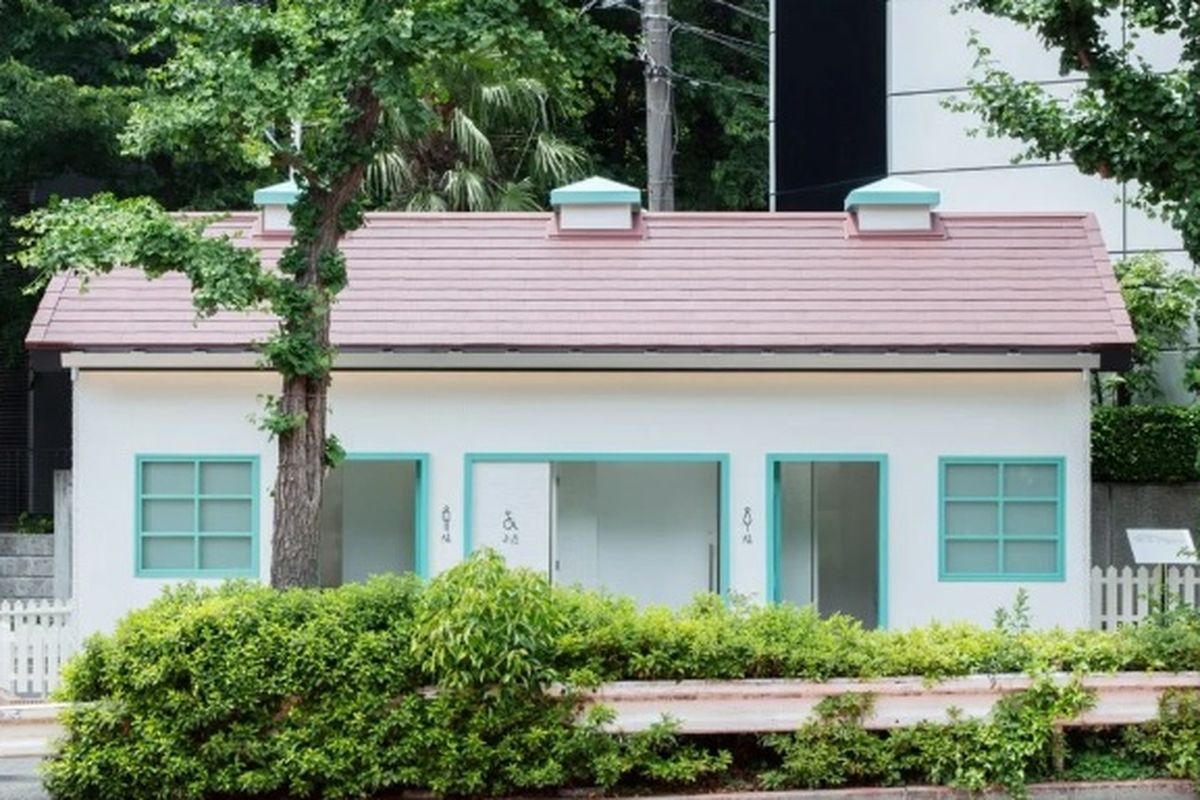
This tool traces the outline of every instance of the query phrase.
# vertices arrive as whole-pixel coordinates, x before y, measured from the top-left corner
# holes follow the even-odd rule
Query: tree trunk
[[[322,369],[319,374],[285,376],[279,411],[302,421],[298,426],[279,435],[278,451],[279,461],[275,486],[271,568],[271,584],[277,588],[318,586],[320,577],[319,562],[320,511],[326,467],[326,414],[330,374]],[[359,194],[369,158],[353,164],[329,186],[321,186],[319,181],[310,181],[301,203],[308,203],[317,213],[313,238],[304,238],[306,270],[296,278],[300,284],[322,290],[310,309],[313,317],[296,321],[291,330],[285,321],[283,333],[315,338],[317,348],[330,354],[330,314],[333,298],[342,284],[324,282],[319,266],[325,253],[337,252],[344,229],[343,213]],[[348,100],[361,113],[346,131],[346,140],[366,148],[378,127],[381,110],[379,101],[368,86],[353,89]]]
[[[284,381],[281,407],[287,413],[304,413],[304,423],[293,431],[279,436],[278,447],[279,462],[274,494],[274,530],[272,544],[271,582],[274,587],[314,586],[319,583],[319,521],[325,469],[326,405],[328,382],[317,383],[311,378],[297,376]]]
[[[274,524],[272,544],[271,583],[276,588],[319,586],[319,561],[320,511],[325,473],[326,417],[329,376],[298,376],[284,378],[280,407],[281,412],[303,419],[300,425],[278,436],[278,466],[274,496]],[[307,272],[298,279],[309,286],[319,282],[317,265],[322,253],[337,249],[340,237],[336,222],[342,206],[329,203],[322,210],[318,233],[309,250]],[[319,316],[317,336],[322,347],[330,345],[330,306],[314,309]]]

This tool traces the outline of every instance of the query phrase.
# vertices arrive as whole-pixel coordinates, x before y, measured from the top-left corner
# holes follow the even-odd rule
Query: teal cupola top
[[[261,227],[263,233],[290,233],[292,229],[290,207],[298,198],[300,191],[294,180],[289,180],[257,189],[253,196],[254,204],[262,208]]]
[[[844,209],[855,216],[858,230],[865,232],[910,231],[930,231],[933,226],[932,210],[939,205],[941,198],[940,191],[897,177],[888,177],[850,191],[845,200]]]
[[[566,231],[605,230],[630,230],[634,228],[636,215],[640,213],[641,193],[639,189],[601,177],[594,176],[571,184],[553,189],[550,194],[550,205],[555,209],[559,229]]]

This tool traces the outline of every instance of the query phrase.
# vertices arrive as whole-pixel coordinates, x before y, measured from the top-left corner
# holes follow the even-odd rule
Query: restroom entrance
[[[866,627],[881,627],[886,612],[882,597],[885,505],[884,464],[883,457],[795,457],[773,457],[771,464],[773,522],[771,548],[772,600],[800,605],[813,604],[824,617],[838,612],[858,618]]]
[[[471,550],[491,546],[513,566],[523,566],[546,574],[553,583],[599,589],[635,598],[642,605],[684,606],[699,592],[719,592],[721,587],[721,535],[723,465],[719,460],[660,456],[558,456],[516,461],[480,457],[469,462]]]
[[[373,574],[417,572],[424,571],[423,502],[424,460],[417,457],[351,455],[327,474],[324,484],[320,513],[319,569],[321,586],[333,586],[364,581]]]

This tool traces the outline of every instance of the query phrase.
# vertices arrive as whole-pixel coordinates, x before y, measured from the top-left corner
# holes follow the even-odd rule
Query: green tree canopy
[[[22,292],[28,278],[11,259],[18,245],[10,220],[45,202],[50,192],[93,192],[98,186],[124,195],[150,193],[172,208],[195,206],[210,208],[241,207],[257,179],[255,172],[238,165],[198,161],[178,155],[142,158],[122,152],[117,139],[128,119],[131,104],[140,93],[146,68],[162,61],[162,51],[131,52],[127,43],[138,36],[141,22],[117,19],[111,12],[112,0],[0,0],[3,33],[0,37],[0,367],[17,365],[23,357],[23,342],[37,298]]]
[[[1067,157],[1084,173],[1130,183],[1138,202],[1177,228],[1193,261],[1200,261],[1200,86],[1200,10],[1192,0],[965,0],[960,6],[1011,20],[1035,32],[1048,49],[1058,54],[1061,72],[1081,74],[1085,83],[1064,99],[1053,95],[1042,86],[1017,79],[993,58],[985,43],[975,42],[978,72],[970,82],[969,97],[956,107],[980,114],[989,134],[1015,137],[1028,145],[1024,157],[1048,159]],[[1163,34],[1183,41],[1178,65],[1163,72],[1138,55],[1138,42],[1148,34]],[[1109,32],[1124,30],[1124,42]]]
[[[1172,269],[1158,253],[1144,253],[1116,262],[1115,269],[1137,339],[1133,352],[1133,366],[1127,373],[1108,376],[1109,388],[1116,389],[1116,399],[1142,403],[1162,402],[1163,397],[1157,368],[1164,353],[1172,351],[1185,354],[1182,388],[1193,395],[1200,390],[1200,352],[1192,345],[1192,332],[1200,319],[1200,283],[1192,273]]]
[[[113,172],[118,157],[115,146],[116,134],[125,120],[125,93],[100,86],[120,79],[118,33],[107,26],[98,10],[107,4],[100,2],[55,3],[0,0],[0,16],[5,31],[0,38],[0,367],[13,365],[21,361],[23,340],[36,301],[22,294],[24,276],[6,260],[15,248],[10,219],[28,209],[37,183],[69,171]]]
[[[261,424],[279,440],[271,576],[275,586],[314,585],[318,577],[318,516],[326,465],[340,450],[326,434],[327,399],[334,353],[329,334],[329,311],[347,279],[339,242],[362,223],[361,192],[368,167],[389,145],[383,117],[398,118],[415,137],[438,126],[437,100],[428,94],[451,64],[486,60],[492,84],[531,79],[575,93],[590,84],[590,53],[601,51],[603,33],[559,0],[281,0],[268,4],[199,0],[138,0],[121,5],[122,18],[149,31],[137,51],[166,53],[162,62],[148,71],[149,85],[135,103],[120,141],[133,154],[174,153],[201,160],[293,171],[301,190],[292,210],[294,233],[275,270],[264,269],[255,254],[225,239],[208,239],[149,199],[118,200],[105,194],[87,201],[65,201],[33,213],[22,223],[31,236],[22,261],[45,280],[57,273],[101,274],[123,264],[140,264],[151,275],[180,271],[190,278],[197,310],[263,308],[279,319],[277,332],[260,345],[264,364],[282,376],[282,394],[269,400]],[[290,133],[297,122],[304,132],[298,144]]]

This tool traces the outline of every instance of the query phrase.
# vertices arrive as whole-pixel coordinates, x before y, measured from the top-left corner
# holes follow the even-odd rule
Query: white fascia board
[[[658,370],[765,371],[1062,371],[1095,370],[1100,367],[1100,355],[1093,353],[813,353],[685,353],[663,352],[590,353],[570,352],[427,352],[343,352],[336,355],[335,368],[345,370],[603,370],[650,371]],[[186,351],[182,352],[99,352],[75,351],[62,353],[62,366],[77,369],[153,370],[157,369],[218,370],[246,370],[259,368],[259,355],[249,352]]]

